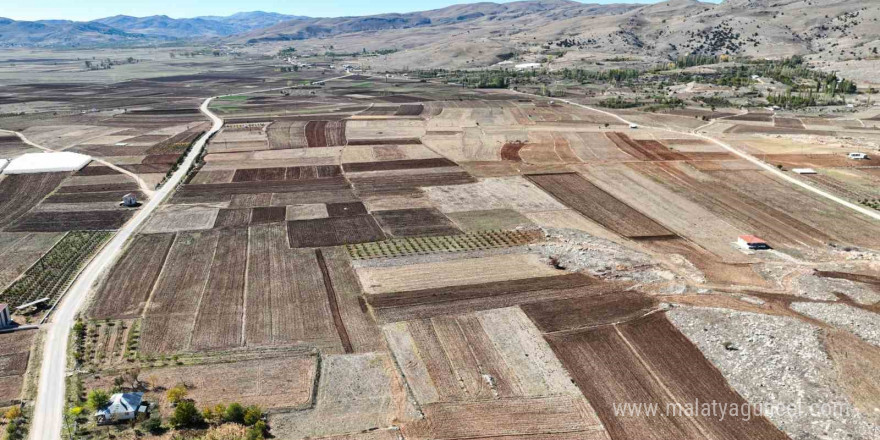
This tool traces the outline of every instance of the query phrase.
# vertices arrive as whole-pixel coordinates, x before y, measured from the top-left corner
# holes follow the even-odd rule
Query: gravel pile
[[[649,255],[629,249],[619,244],[578,231],[565,229],[545,229],[545,242],[531,245],[528,247],[567,271],[578,272],[583,271],[600,278],[609,279],[630,280],[643,283],[666,282],[676,279],[676,275],[660,266]]]
[[[795,292],[800,296],[812,299],[821,300],[836,300],[835,291],[844,294],[855,301],[861,304],[873,304],[880,301],[880,295],[869,286],[865,284],[843,279],[829,278],[818,276],[811,274],[807,274],[797,278],[794,284]]]
[[[880,347],[880,315],[861,309],[844,304],[811,303],[797,302],[791,304],[791,308],[798,312],[848,331],[858,336],[867,342]]]
[[[880,429],[854,408],[836,380],[836,373],[832,362],[824,350],[817,328],[797,319],[710,308],[676,307],[666,313],[671,321],[716,365],[732,387],[752,405],[779,405],[772,408],[800,406],[800,410],[786,411],[782,410],[765,413],[767,417],[794,440],[835,439],[880,439]],[[823,404],[837,405],[837,411],[821,412]],[[810,406],[818,410],[811,413]]]

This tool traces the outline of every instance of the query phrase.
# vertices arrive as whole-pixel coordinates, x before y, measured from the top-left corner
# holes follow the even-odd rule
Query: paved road
[[[63,426],[68,340],[77,314],[87,299],[91,288],[105,270],[111,267],[121,254],[128,240],[148,217],[179,184],[203,149],[208,138],[219,130],[224,122],[207,109],[213,98],[208,98],[199,109],[213,121],[213,127],[204,135],[198,139],[182,164],[161,189],[155,192],[149,200],[126,225],[121,228],[112,239],[87,266],[69,289],[55,310],[45,338],[40,372],[38,393],[29,436],[30,440],[59,440]]]
[[[818,195],[876,220],[880,220],[880,213],[862,206],[860,206],[822,190],[796,178],[749,154],[707,135],[698,132],[699,129],[689,132],[675,130],[663,127],[654,127],[637,124],[641,127],[663,130],[675,133],[680,133],[687,134],[698,137],[711,142],[742,158],[779,177],[784,180]],[[556,99],[556,100],[597,112],[613,117],[628,125],[633,123],[620,116],[610,112],[562,99]],[[700,129],[712,124],[713,122],[700,127]]]

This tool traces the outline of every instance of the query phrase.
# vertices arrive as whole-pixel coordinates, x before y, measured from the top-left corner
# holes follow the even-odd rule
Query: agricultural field
[[[759,362],[741,337],[705,340],[685,319],[703,308],[725,313],[755,313],[768,320],[792,319],[817,336],[829,335],[834,356],[854,344],[838,331],[872,344],[869,317],[877,314],[877,222],[796,186],[689,131],[707,122],[686,113],[641,114],[638,129],[600,112],[531,95],[451,86],[437,82],[353,75],[316,84],[218,99],[211,106],[225,121],[181,186],[150,216],[94,291],[83,314],[77,357],[81,390],[119,388],[144,391],[166,419],[173,409],[163,390],[182,385],[199,408],[233,402],[264,407],[271,434],[276,438],[369,439],[581,438],[611,440],[686,438],[808,438],[821,436],[821,427],[784,424],[774,417],[733,415],[720,419],[698,414],[624,417],[614,411],[621,401],[682,408],[691,402],[770,403],[769,396],[739,385],[742,368]],[[705,112],[696,115],[721,119],[705,130],[739,147],[751,143],[773,165],[814,164],[830,179],[848,180],[838,191],[869,197],[872,167],[842,167],[839,156],[803,163],[793,150],[818,122],[767,113]],[[94,163],[68,179],[30,214],[57,214],[59,205],[109,202],[95,195],[127,183],[126,190],[146,192]],[[870,399],[845,377],[822,376],[820,387],[838,387],[854,399],[848,408],[869,419]],[[742,249],[736,239],[745,234],[758,235],[773,248],[765,251]],[[130,144],[161,142],[155,134],[140,133]]]

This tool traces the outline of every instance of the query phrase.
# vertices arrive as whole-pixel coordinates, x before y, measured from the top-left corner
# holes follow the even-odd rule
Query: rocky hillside
[[[292,46],[306,50],[322,51],[330,45],[338,52],[385,49],[400,50],[382,60],[391,66],[462,67],[491,65],[514,54],[517,61],[539,61],[553,59],[561,65],[630,55],[659,60],[691,53],[779,57],[797,54],[810,55],[816,59],[833,60],[877,57],[880,44],[880,2],[869,0],[726,0],[720,3],[706,3],[693,0],[674,0],[648,5],[619,4],[595,5],[562,0],[516,2],[503,4],[483,3],[461,5],[425,12],[358,17],[297,20],[229,38],[230,42],[253,45],[269,44],[268,51],[275,46]]]

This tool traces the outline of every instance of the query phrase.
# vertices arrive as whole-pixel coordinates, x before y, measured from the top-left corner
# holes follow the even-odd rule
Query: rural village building
[[[0,329],[8,327],[12,325],[12,321],[10,316],[8,304],[0,303]]]
[[[106,406],[95,412],[94,416],[98,424],[104,424],[135,419],[138,413],[143,413],[147,412],[148,406],[143,400],[143,393],[138,392],[132,393],[119,393],[115,394],[110,397],[110,403]]]
[[[751,235],[743,235],[738,237],[738,244],[744,248],[753,250],[757,250],[770,249],[770,246],[763,240],[755,236]]]

